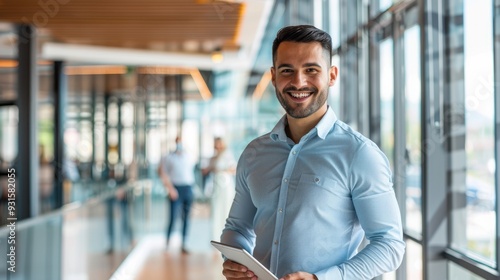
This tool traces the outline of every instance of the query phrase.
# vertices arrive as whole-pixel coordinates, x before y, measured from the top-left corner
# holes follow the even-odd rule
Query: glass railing
[[[137,240],[146,234],[160,231],[164,224],[154,221],[165,220],[164,202],[165,196],[162,188],[158,187],[153,180],[140,180],[117,187],[85,201],[69,204],[58,210],[38,217],[5,225],[0,230],[0,279],[28,279],[46,280],[69,279],[108,279],[130,252]]]

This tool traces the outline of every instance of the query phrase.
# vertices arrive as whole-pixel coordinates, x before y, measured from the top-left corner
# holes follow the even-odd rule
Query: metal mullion
[[[447,249],[442,253],[446,258],[462,268],[467,270],[474,274],[475,274],[487,280],[494,280],[499,279],[500,274],[488,264],[482,263],[478,261],[478,260],[463,253],[452,249]]]
[[[389,8],[384,11],[379,12],[375,17],[369,19],[368,24],[367,22],[368,27],[375,25],[379,22],[384,18],[386,13],[398,13],[398,12],[407,10],[414,6],[418,5],[419,1],[415,0],[409,0],[405,1],[400,1],[394,4]]]
[[[357,30],[361,38],[358,42],[358,80],[360,81],[358,91],[359,96],[358,103],[358,111],[359,129],[358,131],[365,135],[370,135],[370,117],[369,113],[370,109],[369,98],[369,62],[370,58],[369,39],[370,37],[368,29],[362,27]],[[364,21],[368,16],[368,8],[361,4],[361,8],[358,8],[359,17]]]
[[[406,117],[405,98],[406,94],[405,89],[405,82],[404,39],[404,34],[405,28],[403,15],[404,11],[393,15],[393,38],[394,58],[393,62],[394,78],[394,160],[394,173],[395,175],[394,182],[396,186],[396,193],[400,209],[402,216],[403,229],[406,228],[406,166],[405,158],[406,146]],[[405,258],[401,265],[397,271],[398,278],[405,279],[407,268],[407,257],[405,253]]]
[[[378,44],[376,31],[370,30],[370,54],[369,67],[370,71],[369,78],[369,95],[370,111],[369,109],[370,117],[370,132],[369,137],[380,147],[380,102],[380,71],[377,70],[381,67],[380,66],[379,45]]]
[[[499,203],[500,199],[500,170],[499,166],[500,160],[500,99],[498,96],[498,87],[493,87],[494,95],[495,129],[495,156],[496,168],[495,172],[496,176],[495,185],[495,193],[496,203],[495,207],[496,217],[496,255],[495,257],[497,274],[500,275],[500,207]],[[494,56],[494,85],[500,84],[500,62],[498,58],[500,55],[500,0],[495,0],[493,10],[493,28]]]
[[[443,51],[439,42],[443,39],[444,30],[438,29],[442,26],[437,22],[443,14],[439,14],[442,2],[427,0],[419,0],[419,21],[421,25],[421,61],[422,101],[421,122],[423,126],[421,140],[423,149],[422,166],[422,243],[423,273],[424,279],[435,280],[448,279],[448,269],[446,260],[442,254],[448,243],[448,237],[447,186],[448,154],[441,135],[434,122],[435,115],[440,113],[434,106],[434,100],[440,96],[432,96],[442,94],[439,81],[445,77],[441,71],[439,59],[444,59],[441,55]]]

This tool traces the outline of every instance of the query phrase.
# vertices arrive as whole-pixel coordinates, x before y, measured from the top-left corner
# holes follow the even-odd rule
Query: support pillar
[[[61,61],[55,61],[53,67],[54,104],[54,164],[56,174],[54,182],[54,191],[53,195],[54,199],[54,208],[60,208],[63,204],[63,184],[64,176],[63,178],[64,155],[64,134],[65,114],[67,103],[66,101],[67,95],[66,77],[64,73],[64,63]]]
[[[39,167],[38,134],[38,123],[37,118],[38,108],[38,77],[36,55],[36,30],[33,26],[27,25],[17,25],[18,43],[18,63],[17,86],[17,105],[19,114],[18,155],[16,162],[16,215],[18,220],[25,219],[39,215],[39,179],[38,173]]]

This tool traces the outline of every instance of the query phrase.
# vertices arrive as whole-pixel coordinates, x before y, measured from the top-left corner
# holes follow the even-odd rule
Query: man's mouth
[[[309,96],[313,94],[310,92],[289,92],[290,95],[295,98],[301,99],[309,97]]]

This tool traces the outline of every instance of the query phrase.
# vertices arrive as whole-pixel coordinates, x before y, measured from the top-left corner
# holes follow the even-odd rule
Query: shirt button
[[[292,154],[295,155],[296,153],[296,151],[293,151]]]
[[[319,178],[315,178],[315,182],[318,183],[320,182],[320,179]]]
[[[288,181],[288,179],[285,178],[284,181],[286,184]]]
[[[283,211],[281,207],[279,210],[279,213],[282,213]]]
[[[277,245],[278,243],[278,241],[274,241],[274,244]]]

